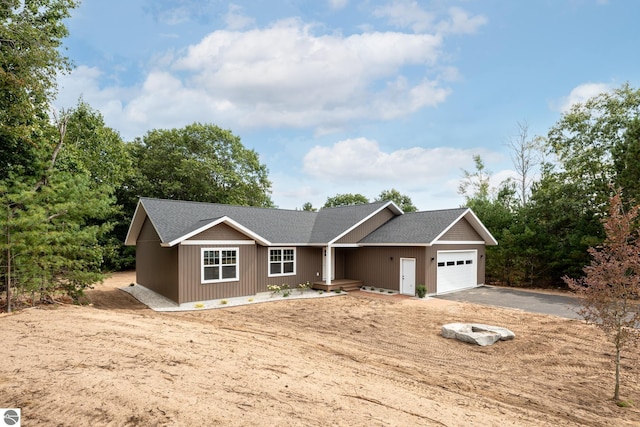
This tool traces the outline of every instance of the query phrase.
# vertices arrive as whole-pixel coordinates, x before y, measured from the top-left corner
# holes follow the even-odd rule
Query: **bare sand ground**
[[[563,426],[640,426],[640,363],[636,351],[624,353],[622,360],[622,397],[636,403],[632,408],[620,408],[612,401],[614,372],[613,348],[598,330],[579,321],[440,300],[421,301],[359,293],[344,297],[276,302],[198,312],[156,313],[117,288],[134,281],[133,273],[119,273],[87,294],[93,306],[57,305],[53,308],[36,308],[0,317],[0,407],[21,407],[24,426],[43,425],[70,426],[106,425],[239,426]],[[516,339],[485,348],[441,338],[440,325],[451,322],[479,322],[507,327],[516,333]]]

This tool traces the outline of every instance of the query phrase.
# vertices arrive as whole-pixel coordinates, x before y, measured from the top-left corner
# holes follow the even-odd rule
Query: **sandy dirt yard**
[[[627,426],[640,426],[640,361],[635,351],[622,354],[622,398],[635,402],[633,407],[621,408],[612,403],[614,370],[612,347],[598,330],[580,321],[439,300],[427,301],[359,293],[331,298],[291,300],[195,312],[155,313],[118,288],[134,281],[133,273],[119,273],[88,293],[92,306],[60,305],[1,315],[0,407],[21,407],[24,426],[128,426],[217,426]],[[484,348],[440,337],[440,326],[452,322],[478,322],[507,327],[516,333],[516,339]]]

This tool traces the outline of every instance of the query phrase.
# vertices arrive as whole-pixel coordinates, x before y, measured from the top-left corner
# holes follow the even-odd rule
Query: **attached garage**
[[[477,286],[477,272],[478,254],[477,250],[468,250],[464,251],[437,251],[437,289],[436,293],[439,294],[456,291]]]

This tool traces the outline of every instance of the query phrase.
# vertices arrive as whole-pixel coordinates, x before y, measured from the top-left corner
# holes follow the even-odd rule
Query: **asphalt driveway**
[[[441,299],[493,306],[517,309],[534,313],[538,313],[558,316],[567,318],[578,319],[583,319],[577,312],[580,305],[576,297],[565,295],[561,295],[490,286],[483,286],[466,290],[435,296]]]

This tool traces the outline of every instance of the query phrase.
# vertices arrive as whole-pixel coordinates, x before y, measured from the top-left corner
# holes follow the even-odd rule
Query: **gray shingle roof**
[[[326,243],[334,239],[355,225],[387,204],[389,202],[375,202],[377,203],[363,204],[321,209],[318,213],[316,220],[314,224],[309,243]]]
[[[287,243],[307,243],[317,214],[312,212],[238,206],[230,205],[146,198],[141,198],[140,202],[158,233],[163,243],[168,243],[180,238],[216,220],[226,216],[252,231],[270,242]]]
[[[397,215],[364,238],[358,243],[365,244],[430,244],[468,210],[465,208],[409,213],[402,214],[395,205],[384,202],[329,208],[314,212],[268,208],[247,207],[230,205],[146,198],[141,198],[138,209],[142,208],[158,233],[163,244],[173,245],[222,218],[227,217],[256,236],[257,240],[264,240],[271,244],[313,244],[324,245],[335,240],[373,214],[387,206]],[[144,217],[137,211],[127,237],[126,244],[135,244]],[[476,218],[475,222],[478,227],[483,229],[489,241],[494,241],[492,237]]]
[[[412,243],[431,243],[448,227],[466,211],[466,208],[430,211],[407,213],[395,217],[361,240],[360,243],[373,244]]]

